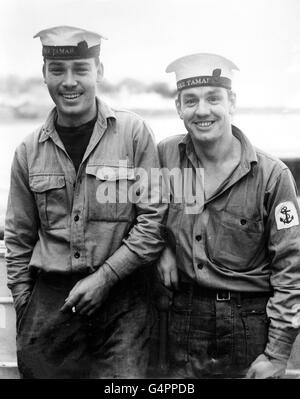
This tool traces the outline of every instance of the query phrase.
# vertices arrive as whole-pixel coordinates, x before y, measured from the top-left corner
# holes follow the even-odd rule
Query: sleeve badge
[[[275,218],[277,226],[277,230],[286,229],[294,226],[299,225],[299,219],[297,211],[295,206],[293,202],[289,201],[285,201],[287,202],[283,202],[276,206],[275,211]]]

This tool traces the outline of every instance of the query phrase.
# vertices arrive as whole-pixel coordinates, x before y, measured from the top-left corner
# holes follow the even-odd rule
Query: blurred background
[[[246,133],[255,145],[284,159],[295,159],[300,156],[300,142],[298,135],[300,120],[300,0],[80,0],[1,0],[0,7],[0,134],[2,139],[0,149],[0,228],[3,224],[9,181],[10,166],[14,150],[21,139],[39,126],[53,105],[42,79],[41,40],[32,38],[39,30],[58,25],[73,25],[96,31],[107,37],[103,42],[100,56],[104,66],[104,79],[99,85],[99,95],[111,105],[132,110],[142,115],[149,123],[158,141],[167,136],[184,132],[183,124],[176,115],[174,103],[175,93],[175,76],[164,73],[168,63],[181,56],[198,52],[209,52],[221,54],[235,62],[240,69],[236,75],[234,88],[237,94],[237,112],[233,122]]]
[[[232,60],[240,69],[235,78],[234,89],[237,94],[237,111],[233,122],[260,148],[283,159],[291,169],[300,189],[300,142],[299,138],[300,118],[300,0],[83,0],[1,0],[0,5],[0,234],[1,241],[9,184],[10,166],[15,148],[23,138],[41,125],[49,111],[53,106],[42,78],[42,49],[39,39],[33,39],[34,34],[43,29],[59,25],[72,25],[99,32],[109,39],[103,41],[100,58],[104,65],[104,79],[98,86],[99,95],[112,106],[130,109],[140,114],[148,121],[158,141],[170,135],[185,132],[182,122],[177,116],[174,104],[176,84],[174,74],[165,74],[165,68],[173,60],[184,55],[200,52],[218,53]],[[0,346],[0,376],[16,376],[14,316],[10,294],[6,287],[5,267],[3,256],[5,248],[0,243],[0,303],[0,341],[5,344]],[[290,367],[299,379],[300,359],[300,341],[292,354]]]

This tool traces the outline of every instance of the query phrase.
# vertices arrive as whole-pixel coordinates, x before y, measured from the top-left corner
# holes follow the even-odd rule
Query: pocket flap
[[[65,179],[64,175],[33,175],[29,177],[29,181],[30,187],[34,192],[43,192],[48,190],[61,188],[65,186]]]
[[[107,181],[114,181],[124,179],[131,180],[135,180],[135,177],[134,168],[119,166],[96,165],[87,165],[86,169],[86,173],[92,175],[93,175],[100,180]]]
[[[250,219],[242,215],[236,215],[231,213],[227,211],[222,211],[221,218],[221,225],[225,224],[225,225],[235,229],[238,231],[245,231],[251,233],[261,233],[263,230],[263,224],[261,220],[258,220]]]

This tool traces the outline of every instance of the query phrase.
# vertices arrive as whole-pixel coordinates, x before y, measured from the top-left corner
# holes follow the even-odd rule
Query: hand
[[[286,367],[286,363],[277,359],[272,359],[261,353],[251,365],[247,373],[246,378],[255,379],[280,378],[284,376]]]
[[[17,333],[19,330],[20,324],[22,319],[28,303],[31,295],[31,291],[27,291],[21,295],[17,297],[15,295],[14,300],[14,305],[16,313],[16,321]]]
[[[177,289],[178,287],[178,273],[175,254],[173,252],[169,247],[166,247],[157,263],[157,269],[162,282],[166,287],[170,289],[173,288]]]
[[[108,265],[104,264],[94,273],[78,281],[72,289],[67,297],[63,306],[60,310],[64,312],[75,308],[77,314],[90,316],[101,306],[107,297],[112,286],[119,279],[110,268]]]

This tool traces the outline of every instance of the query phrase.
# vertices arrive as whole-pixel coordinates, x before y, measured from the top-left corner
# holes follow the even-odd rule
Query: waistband
[[[37,279],[41,280],[47,284],[58,286],[71,286],[75,284],[80,280],[86,277],[91,274],[89,270],[78,272],[71,272],[73,271],[62,273],[49,271],[39,270],[37,274]],[[123,287],[126,289],[132,289],[136,286],[142,285],[146,283],[147,279],[147,274],[145,273],[145,269],[146,268],[142,267],[136,270],[132,273],[116,283],[111,289],[120,289]]]
[[[51,285],[57,285],[57,286],[74,284],[85,277],[90,273],[86,272],[65,273],[53,272],[46,272],[42,270],[38,273],[37,277],[39,280]]]
[[[220,288],[210,288],[203,286],[199,285],[183,272],[179,270],[179,289],[183,291],[193,291],[193,295],[200,297],[205,297],[213,299],[217,301],[229,301],[232,299],[238,300],[256,298],[267,298],[272,296],[274,294],[270,291],[240,291],[228,290]]]
[[[193,282],[192,283],[181,281],[179,284],[179,289],[185,291],[193,291],[193,295],[199,297],[204,297],[213,299],[218,302],[222,302],[229,301],[233,299],[240,301],[244,299],[259,298],[267,298],[273,295],[271,292],[267,291],[248,292],[227,290],[223,289],[218,289],[208,288],[203,286],[199,286],[199,285]]]

